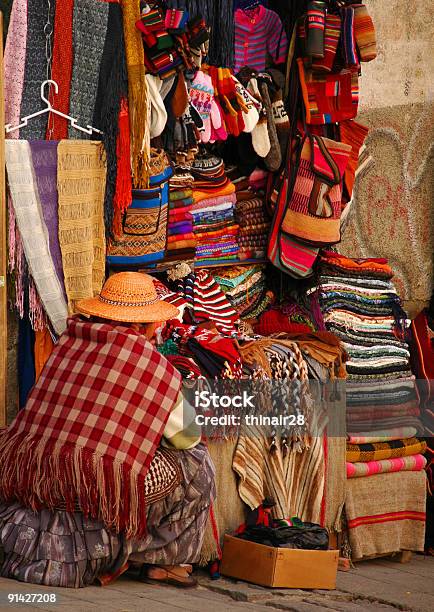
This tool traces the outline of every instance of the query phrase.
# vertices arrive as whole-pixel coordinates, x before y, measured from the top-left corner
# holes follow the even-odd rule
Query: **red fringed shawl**
[[[75,318],[68,320],[68,328],[53,351],[24,409],[10,426],[0,434],[0,497],[7,501],[17,500],[33,509],[58,507],[66,502],[67,511],[74,511],[77,501],[84,514],[103,520],[108,528],[126,532],[127,537],[142,537],[146,532],[146,512],[144,490],[144,480],[181,386],[181,376],[166,359],[156,351],[148,341],[132,329],[88,322]]]

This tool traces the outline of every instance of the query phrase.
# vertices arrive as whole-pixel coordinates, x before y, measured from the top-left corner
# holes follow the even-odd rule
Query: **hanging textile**
[[[234,17],[233,2],[229,0],[168,0],[167,6],[171,8],[187,8],[190,19],[198,16],[202,16],[210,30],[210,36],[208,57],[210,64],[221,67],[228,67],[232,68],[234,63]]]
[[[30,145],[27,141],[19,140],[7,140],[5,144],[6,150],[6,164],[9,185],[17,223],[23,243],[24,251],[30,272],[35,284],[47,315],[51,322],[56,333],[61,334],[66,327],[67,308],[61,285],[58,279],[48,245],[48,232],[43,219],[40,201],[32,162]]]
[[[23,409],[27,401],[30,392],[35,382],[35,369],[34,348],[35,334],[32,328],[30,320],[27,318],[19,319],[18,326],[18,341],[17,352],[18,354],[17,365],[19,400],[19,409]]]
[[[75,141],[61,140],[58,146],[58,172],[57,177],[58,195],[59,237],[69,312],[73,314],[76,300],[94,296],[101,290],[105,276],[105,245],[103,208],[106,174],[106,170],[101,143],[93,141]]]
[[[74,57],[70,90],[70,115],[78,120],[82,126],[92,125],[94,114],[100,68],[107,31],[109,3],[92,0],[74,0],[73,22],[72,26],[73,38],[73,53]],[[92,138],[78,131],[70,125],[68,129],[69,138]]]
[[[23,91],[26,56],[27,34],[27,0],[15,0],[13,3],[4,54],[4,85],[5,107],[5,124],[9,123],[15,125],[19,124],[21,103]],[[19,139],[19,130],[16,130],[7,135],[8,138]]]
[[[70,92],[72,74],[73,54],[73,40],[72,42],[74,0],[63,0],[56,5],[54,28],[53,53],[52,62],[51,79],[57,82],[59,89],[58,94],[51,96],[51,100],[56,109],[66,114],[69,114]],[[47,139],[60,140],[68,137],[68,124],[67,120],[54,114],[49,117],[47,129]]]
[[[40,141],[31,141],[30,146],[37,187],[41,204],[42,214],[48,233],[48,244],[52,260],[60,283],[65,294],[64,280],[61,254],[58,235],[58,208],[57,185],[57,150],[58,142]]]
[[[49,78],[46,45],[51,46],[51,42],[44,31],[48,22],[53,26],[54,20],[55,0],[50,3],[48,12],[48,5],[46,0],[27,0],[27,7],[28,12],[26,58],[24,85],[21,103],[21,117],[31,114],[42,108],[44,104],[40,99],[40,87],[43,81]],[[31,120],[28,125],[20,129],[20,137],[24,139],[33,140],[45,138],[48,115],[44,114]]]
[[[140,18],[140,0],[123,0],[123,22],[128,79],[128,91],[130,124],[132,168],[133,184],[134,188],[146,188],[148,183],[149,171],[150,143],[150,134],[148,118],[148,94],[145,76],[143,44],[141,35],[135,24]]]
[[[49,330],[46,328],[41,331],[35,331],[34,353],[35,371],[35,383],[38,380],[45,365],[53,350],[54,346]]]
[[[114,213],[114,199],[118,168],[117,141],[120,134],[119,117],[122,99],[126,99],[128,94],[128,80],[126,68],[125,48],[122,23],[122,11],[120,5],[110,2],[109,9],[107,31],[99,73],[99,81],[93,120],[93,125],[103,132],[102,138],[107,156],[107,177],[104,206],[104,212],[106,235],[111,235]],[[125,210],[131,203],[131,188],[125,195],[121,194],[122,201],[119,207]],[[130,176],[129,149],[126,153],[128,178]]]

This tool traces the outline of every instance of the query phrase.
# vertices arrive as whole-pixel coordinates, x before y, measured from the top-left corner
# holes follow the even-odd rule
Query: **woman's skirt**
[[[207,450],[202,444],[191,450],[177,452],[182,475],[181,482],[172,493],[165,498],[149,505],[147,516],[148,535],[140,540],[128,540],[121,534],[116,534],[106,529],[101,521],[83,517],[82,513],[42,510],[35,513],[17,503],[0,506],[0,546],[3,550],[4,558],[1,570],[1,577],[12,578],[25,582],[50,586],[81,587],[92,584],[98,577],[117,574],[127,563],[131,565],[151,564],[170,565],[185,563],[194,563],[198,561],[210,506],[215,496],[214,467]]]

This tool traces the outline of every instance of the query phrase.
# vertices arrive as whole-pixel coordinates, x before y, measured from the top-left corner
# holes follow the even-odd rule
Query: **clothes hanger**
[[[99,134],[103,134],[103,132],[89,125],[85,127],[81,127],[74,118],[55,109],[47,97],[46,98],[44,92],[46,84],[53,85],[55,94],[58,94],[58,85],[56,81],[49,79],[41,83],[40,92],[41,99],[46,103],[46,108],[36,112],[23,118],[19,124],[15,126],[8,124],[5,127],[6,134],[28,125],[28,121],[38,116],[48,113],[53,113],[69,121],[72,127],[78,130],[90,135],[94,132]]]
[[[260,1],[258,0],[241,0],[239,4],[240,8],[244,11],[252,11],[250,10],[255,9],[260,6]]]

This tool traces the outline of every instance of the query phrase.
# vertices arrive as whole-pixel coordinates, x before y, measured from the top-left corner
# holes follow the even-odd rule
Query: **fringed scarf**
[[[20,110],[24,84],[27,40],[27,0],[14,0],[10,18],[8,34],[6,41],[4,56],[4,85],[5,107],[5,124],[9,123],[14,126],[19,123],[20,115]],[[19,130],[16,130],[7,135],[8,138],[19,139]]]
[[[99,73],[107,31],[109,8],[109,3],[92,0],[74,0],[73,25],[73,42],[74,56],[70,94],[70,115],[77,119],[82,126],[92,125],[98,86]],[[69,138],[92,138],[69,125]]]
[[[58,141],[33,141],[28,144],[30,144],[32,159],[41,206],[43,218],[48,232],[49,241],[49,248],[55,270],[65,296],[64,277],[62,263],[62,257],[59,243],[58,232],[58,206],[57,183],[57,153]]]
[[[30,396],[25,408],[0,436],[0,497],[7,501],[17,500],[32,509],[66,507],[67,511],[73,512],[77,503],[85,515],[102,520],[108,529],[125,532],[127,538],[142,537],[146,532],[145,478],[163,433],[166,422],[179,394],[181,377],[165,358],[159,354],[145,338],[132,329],[84,321],[76,318],[68,320],[68,328],[56,346]]]
[[[144,188],[148,186],[149,173],[150,141],[148,94],[145,76],[143,43],[141,35],[135,24],[140,18],[140,0],[122,0],[124,36],[128,77],[128,91],[130,122],[131,150],[133,183],[135,188]]]
[[[55,108],[65,114],[69,114],[71,80],[72,78],[73,56],[73,22],[74,0],[62,0],[56,4],[54,28],[53,54],[52,61],[51,78],[58,83],[59,89],[58,93],[54,96],[52,90],[50,98]],[[46,138],[50,140],[59,140],[68,138],[68,124],[67,120],[54,114],[49,116]]]
[[[61,250],[65,285],[68,301],[68,308],[70,313],[74,312],[76,301],[99,293],[105,278],[105,250],[104,213],[103,208],[106,177],[106,170],[102,144],[94,141],[80,141],[62,140],[58,146],[58,193],[59,241]]]
[[[33,278],[43,305],[56,333],[61,334],[66,327],[67,308],[61,284],[58,279],[48,245],[48,232],[43,219],[40,200],[32,162],[30,147],[28,141],[18,140],[6,140],[6,163],[9,185],[17,223],[23,244],[23,248],[32,278]]]
[[[47,0],[27,0],[28,19],[27,24],[27,36],[26,59],[24,85],[21,103],[21,117],[31,114],[44,107],[45,103],[40,100],[40,87],[42,82],[47,79],[46,38],[44,31],[47,21]],[[27,126],[20,129],[20,138],[31,140],[44,139],[46,131],[48,115],[44,114],[31,120]],[[54,14],[56,2],[52,0],[50,8],[50,24],[54,25]]]
[[[130,150],[118,150],[117,146],[120,135],[120,127],[119,120],[122,100],[127,98],[128,92],[128,82],[122,21],[122,10],[118,4],[110,3],[109,8],[107,31],[99,74],[99,82],[93,121],[93,125],[103,132],[102,138],[106,152],[107,162],[107,177],[104,206],[104,213],[106,236],[111,238],[114,214],[114,200],[117,182],[118,164],[126,161],[128,166],[128,174],[130,178]],[[124,210],[132,203],[131,189],[126,188],[125,194],[119,186],[118,201],[119,207]],[[118,151],[122,157],[118,159]]]

